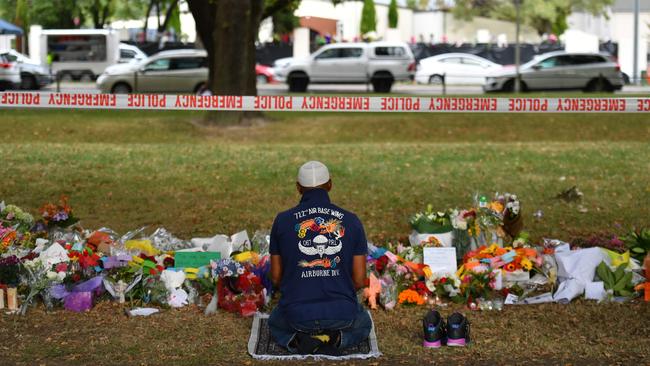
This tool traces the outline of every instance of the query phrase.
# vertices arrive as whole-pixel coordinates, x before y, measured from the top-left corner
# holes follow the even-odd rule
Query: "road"
[[[321,94],[334,93],[365,93],[372,92],[372,88],[370,85],[324,84],[322,85],[310,85],[308,91]],[[393,86],[393,93],[412,95],[438,95],[443,94],[442,86],[399,83]],[[99,93],[94,83],[68,82],[60,84],[60,92],[66,92]],[[479,95],[483,94],[481,86],[465,86],[453,85],[446,88],[446,95]],[[279,95],[288,93],[286,84],[260,84],[258,87],[258,94],[263,95]],[[615,94],[650,94],[650,86],[626,86],[620,91]],[[43,89],[45,91],[55,92],[57,88],[55,83]]]

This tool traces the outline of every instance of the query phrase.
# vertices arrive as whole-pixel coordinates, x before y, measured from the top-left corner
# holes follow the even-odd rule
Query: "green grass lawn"
[[[370,240],[379,244],[407,236],[409,215],[431,203],[437,208],[470,206],[473,193],[510,192],[520,195],[527,229],[535,239],[546,237],[563,239],[603,231],[622,233],[632,227],[650,225],[650,117],[641,114],[569,115],[509,114],[417,114],[271,113],[266,120],[247,127],[213,128],[195,127],[203,114],[186,112],[1,110],[0,199],[35,211],[41,204],[67,194],[82,224],[89,228],[108,226],[121,233],[144,225],[163,226],[183,238],[270,228],[275,213],[296,204],[295,176],[300,163],[314,158],[330,166],[334,184],[332,200],[360,215]],[[465,350],[424,351],[420,345],[418,321],[425,309],[402,309],[396,313],[374,312],[381,349],[386,355],[380,363],[417,363],[444,360],[459,363],[583,362],[628,363],[649,358],[650,341],[646,334],[650,312],[646,304],[604,305],[580,302],[566,306],[552,305],[508,308],[501,313],[471,313],[475,345]],[[244,350],[251,321],[222,314],[207,319],[191,309],[172,311],[150,319],[122,319],[116,305],[105,304],[87,314],[36,312],[25,320],[0,316],[0,351],[13,363],[85,363],[82,349],[93,349],[92,363],[219,364],[227,359],[237,364],[250,361]],[[576,205],[557,201],[553,196],[575,184],[584,192],[584,213]],[[532,216],[536,210],[544,212],[540,220]]]

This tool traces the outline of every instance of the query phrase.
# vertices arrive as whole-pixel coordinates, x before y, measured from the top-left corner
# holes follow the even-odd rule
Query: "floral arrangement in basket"
[[[213,264],[213,277],[218,278],[217,282],[218,306],[230,312],[241,314],[243,316],[251,316],[265,305],[267,291],[263,283],[263,279],[256,273],[255,266],[251,263],[241,263],[229,258],[220,260]],[[263,267],[269,266],[268,257],[265,257],[264,262],[257,265]]]
[[[449,214],[449,212],[434,212],[432,204],[428,204],[425,211],[414,214],[409,220],[410,225],[417,233],[424,234],[436,234],[449,232],[453,229]]]

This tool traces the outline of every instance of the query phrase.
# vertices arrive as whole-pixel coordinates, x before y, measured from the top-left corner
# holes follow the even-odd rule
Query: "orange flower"
[[[399,294],[398,299],[399,304],[412,304],[423,305],[425,302],[424,298],[415,291],[410,289],[406,289]]]

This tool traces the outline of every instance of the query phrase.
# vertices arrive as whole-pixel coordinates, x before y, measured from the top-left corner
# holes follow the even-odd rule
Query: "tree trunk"
[[[178,4],[178,0],[174,0],[169,6],[165,14],[165,18],[163,22],[159,27],[158,32],[160,34],[165,32],[166,30],[174,10],[177,6]]]
[[[213,31],[216,26],[216,3],[208,0],[192,0],[187,3],[195,21],[197,33],[203,46],[206,50],[208,57],[208,65],[214,65],[214,50]],[[209,73],[208,84],[211,85],[214,78],[214,71],[212,67],[209,67]]]
[[[145,18],[143,28],[143,34],[144,34],[142,42],[145,43],[147,39],[147,32],[149,17],[156,0],[150,0],[150,1],[145,14]]]
[[[210,66],[213,71],[209,86],[214,95],[256,95],[255,58],[255,43],[257,39],[263,8],[263,0],[219,0],[216,5],[216,26],[213,30],[212,37],[214,52],[214,57]],[[239,111],[208,113],[207,122],[211,124],[227,125],[240,124],[247,115]]]

